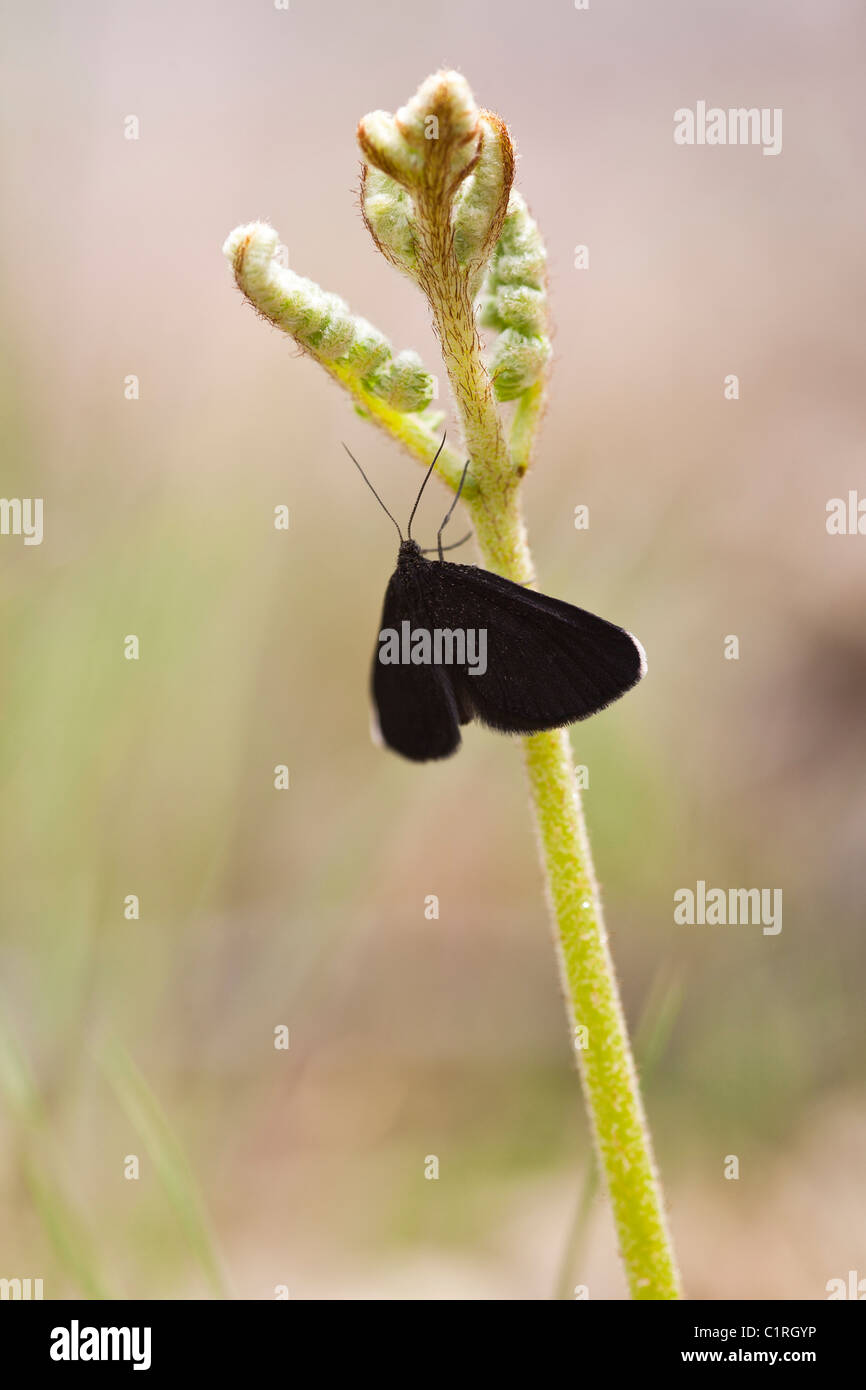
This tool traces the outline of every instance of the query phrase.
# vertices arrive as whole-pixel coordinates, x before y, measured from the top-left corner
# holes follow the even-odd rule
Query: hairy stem
[[[546,879],[571,1030],[585,1029],[586,1045],[577,1049],[579,1068],[602,1171],[606,1181],[631,1294],[634,1299],[674,1299],[680,1297],[679,1278],[666,1225],[659,1182],[607,938],[567,732],[559,729],[523,740],[532,802]],[[537,384],[517,407],[513,438],[518,458],[512,459],[494,400],[492,384],[483,361],[473,306],[454,253],[449,203],[433,185],[416,196],[418,280],[429,302],[479,490],[468,501],[485,564],[516,583],[532,583],[534,573],[518,499],[519,478],[528,462],[543,403],[543,384]]]
[[[544,246],[522,197],[511,189],[515,152],[502,119],[478,108],[461,74],[444,71],[429,77],[396,116],[377,110],[360,121],[358,138],[366,163],[362,187],[363,218],[378,248],[394,266],[414,279],[428,299],[472,467],[463,492],[485,565],[519,584],[534,584],[534,573],[520,508],[519,484],[528,467],[545,400],[545,375],[550,356]],[[525,739],[526,763],[568,1014],[600,1164],[609,1193],[630,1289],[636,1299],[675,1299],[681,1293],[633,1059],[609,950],[567,733],[559,730]],[[225,245],[238,284],[260,313],[288,333],[352,395],[357,408],[427,465],[434,451],[433,424],[420,413],[432,396],[432,380],[414,353],[394,355],[383,335],[350,312],[345,302],[276,264],[277,234],[264,224],[248,224],[232,233]],[[474,303],[487,264],[482,323],[499,333],[490,375],[482,356]],[[464,458],[445,448],[437,470],[453,488],[460,477]],[[517,402],[508,439],[495,398]]]
[[[400,442],[417,461],[426,467],[442,442],[441,438],[420,415],[397,411],[366,390],[356,377],[335,364],[321,363],[332,377],[352,395],[358,409],[392,438]],[[466,459],[447,444],[440,451],[436,471],[455,492],[460,483]],[[478,492],[475,478],[467,476],[462,495],[470,502]]]
[[[496,489],[511,474],[511,462],[503,429],[494,402],[492,384],[481,357],[480,342],[466,279],[458,266],[451,241],[451,225],[440,216],[443,203],[425,195],[418,198],[419,282],[429,301],[446,371],[459,408],[468,452],[473,461],[476,478],[483,491]]]
[[[533,807],[571,1029],[586,1028],[586,1045],[576,1049],[582,1082],[600,1162],[617,1227],[620,1249],[633,1299],[674,1299],[680,1296],[679,1278],[667,1228],[653,1153],[610,952],[567,731],[557,730],[524,739],[524,747]],[[531,559],[521,532],[512,538],[517,561],[512,570],[496,565],[506,577],[519,580],[531,570]],[[495,558],[482,542],[482,551],[490,564],[501,556],[503,536],[500,530]]]
[[[532,452],[539,423],[544,410],[546,395],[546,382],[542,378],[524,392],[517,403],[510,435],[510,449],[515,471],[518,477],[522,477],[529,467],[532,459]]]

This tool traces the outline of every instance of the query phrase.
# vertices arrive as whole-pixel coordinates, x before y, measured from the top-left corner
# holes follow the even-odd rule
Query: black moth
[[[380,644],[374,657],[371,684],[381,740],[394,751],[418,763],[448,757],[461,745],[460,726],[474,719],[493,729],[510,734],[532,734],[570,724],[598,712],[632,688],[646,672],[643,648],[629,632],[580,608],[516,584],[480,567],[444,561],[442,552],[468,540],[443,548],[441,537],[459,499],[468,467],[437,536],[438,559],[430,561],[410,533],[419,500],[441,451],[441,444],[416,499],[404,539],[397,523],[353,458],[368,485],[396,526],[401,541],[396,568],[386,590],[380,628]]]

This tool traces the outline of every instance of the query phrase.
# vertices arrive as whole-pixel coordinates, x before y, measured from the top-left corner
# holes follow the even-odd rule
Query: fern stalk
[[[471,467],[464,496],[485,565],[512,581],[532,585],[534,572],[520,506],[520,482],[529,466],[543,409],[551,347],[547,320],[545,254],[540,235],[520,195],[513,191],[514,153],[507,128],[498,116],[478,110],[465,79],[452,71],[432,75],[396,115],[375,111],[361,121],[357,135],[365,162],[361,201],[366,225],[382,255],[419,286],[429,303]],[[630,1293],[637,1300],[667,1300],[681,1297],[679,1277],[665,1218],[661,1190],[608,943],[568,735],[562,729],[524,739],[525,760],[567,1011],[600,1166],[611,1204]],[[286,331],[351,394],[357,407],[425,464],[435,451],[437,419],[427,412],[433,382],[413,353],[393,357],[386,340],[338,299],[281,267],[275,259],[276,233],[259,223],[235,231],[224,247],[241,289],[261,313]],[[437,470],[452,489],[460,477],[462,457],[444,449]],[[494,334],[490,358],[484,359],[478,322]],[[509,432],[498,402],[515,402]]]

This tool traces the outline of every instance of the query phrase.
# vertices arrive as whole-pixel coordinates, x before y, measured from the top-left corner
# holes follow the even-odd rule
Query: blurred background
[[[864,974],[866,539],[826,534],[826,501],[865,486],[862,62],[866,17],[854,0],[762,0],[762,4],[516,3],[257,4],[210,0],[2,5],[2,495],[45,498],[44,544],[1,537],[0,1277],[43,1277],[46,1297],[202,1297],[362,1299],[549,1299],[585,1283],[592,1298],[625,1298],[608,1209],[591,1195],[589,1138],[561,1002],[518,745],[471,726],[454,761],[417,768],[371,746],[366,683],[395,536],[339,448],[346,440],[398,516],[406,513],[421,473],[239,297],[219,248],[234,225],[262,217],[278,228],[291,262],[442,373],[424,302],[375,252],[358,213],[355,123],[370,108],[396,109],[437,66],[460,67],[480,102],[509,121],[521,155],[517,180],[547,240],[556,354],[549,409],[524,503],[541,587],[631,628],[647,647],[650,675],[636,693],[572,733],[625,1007],[640,1035],[648,1107],[687,1292],[695,1299],[824,1298],[827,1280],[866,1274]],[[783,108],[783,153],[673,145],[673,111],[696,104]],[[696,884],[783,889],[783,928],[674,926],[673,893]],[[434,536],[447,494],[429,488],[420,533]],[[276,763],[290,766],[291,790],[273,789]],[[277,504],[291,507],[289,533],[272,528]],[[124,660],[125,635],[139,636],[141,660]],[[740,376],[740,400],[723,398],[727,374]],[[590,507],[590,530],[573,529],[577,504]],[[574,269],[575,246],[589,246],[589,270]],[[724,659],[727,635],[739,636],[740,660]],[[140,919],[123,916],[128,894],[140,896]]]

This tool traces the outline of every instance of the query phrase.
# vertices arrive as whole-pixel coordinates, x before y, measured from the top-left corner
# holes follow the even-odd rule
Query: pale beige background
[[[417,769],[374,750],[367,737],[366,675],[395,537],[339,448],[348,441],[399,514],[420,476],[234,291],[219,247],[233,225],[261,216],[276,225],[297,270],[319,280],[436,369],[436,345],[419,295],[378,258],[359,219],[354,124],[369,108],[394,109],[440,63],[461,67],[482,102],[510,121],[520,152],[519,183],[547,237],[557,354],[548,419],[525,503],[542,586],[632,627],[647,648],[651,674],[638,692],[573,735],[577,759],[592,769],[587,807],[626,1006],[634,1024],[654,985],[679,982],[683,1004],[647,1095],[688,1291],[693,1298],[823,1298],[826,1280],[865,1270],[863,980],[866,539],[826,536],[825,502],[866,484],[864,465],[862,7],[853,3],[680,3],[402,4],[130,3],[2,6],[2,418],[5,496],[45,496],[45,542],[37,549],[3,537],[1,1028],[24,1057],[45,1118],[39,1131],[9,1102],[1,1150],[3,1275],[43,1275],[48,1296],[87,1292],[77,1259],[59,1255],[48,1233],[52,1210],[75,1210],[77,1251],[114,1297],[208,1294],[193,1243],[97,1059],[110,1039],[128,1049],[186,1151],[232,1294],[268,1298],[281,1282],[298,1298],[547,1298],[553,1292],[588,1150],[534,857],[518,750],[477,729],[453,763]],[[784,889],[784,931],[673,927],[672,893],[698,880]],[[696,102],[783,108],[783,153],[674,146],[672,112]],[[624,1297],[606,1210],[599,1206],[573,1275],[597,1297]],[[275,503],[292,507],[288,537],[270,529]],[[271,790],[273,764],[291,765],[291,793]],[[446,502],[437,490],[423,508],[431,536]],[[140,664],[122,661],[122,638],[141,635]],[[122,1180],[124,1155],[142,1154],[140,1182]],[[276,1023],[292,1028],[288,1055],[270,1046]],[[140,893],[142,920],[124,922],[121,902]],[[425,1154],[440,1156],[440,1182],[422,1180]],[[591,507],[589,533],[572,529],[576,503]],[[722,659],[727,633],[740,636],[740,662]],[[722,399],[728,372],[740,375],[741,400]],[[442,917],[424,921],[423,895],[436,892]],[[572,269],[576,244],[590,246],[590,271]],[[726,1154],[740,1156],[740,1181],[722,1179]],[[126,374],[140,376],[141,400],[123,400]],[[126,115],[140,117],[140,141],[123,140]],[[6,1102],[19,1073],[6,1057]]]

